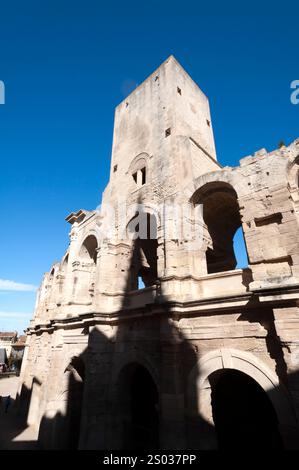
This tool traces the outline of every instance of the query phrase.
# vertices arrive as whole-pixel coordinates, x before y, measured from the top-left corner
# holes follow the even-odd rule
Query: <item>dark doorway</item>
[[[159,449],[159,423],[158,400],[158,393],[157,388],[151,376],[145,367],[137,364],[132,364],[126,368],[125,388],[123,389],[127,396],[125,402],[125,412],[127,423],[125,427],[124,445],[125,449],[132,449],[141,451],[145,451]]]
[[[237,370],[223,369],[223,370],[215,372],[209,377],[212,391],[212,404],[213,418],[217,435],[219,449],[236,449],[240,448],[253,449],[283,449],[282,440],[278,430],[278,422],[276,414],[272,404],[267,394],[260,386],[257,382],[247,375]]]

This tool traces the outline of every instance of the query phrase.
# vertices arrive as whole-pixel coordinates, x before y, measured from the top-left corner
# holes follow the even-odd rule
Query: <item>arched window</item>
[[[129,167],[128,172],[131,176],[137,187],[138,188],[142,187],[144,185],[148,182],[148,160],[149,156],[145,153],[141,153],[134,158]]]
[[[52,282],[54,278],[55,272],[55,271],[54,267],[53,267],[50,273],[49,277],[49,281]]]
[[[61,270],[62,274],[64,274],[65,275],[67,270],[69,257],[69,254],[67,254],[63,260],[61,266]]]
[[[145,212],[138,212],[128,225],[128,230],[129,236],[134,236],[130,271],[131,279],[130,286],[131,290],[135,290],[154,285],[157,279],[157,249],[158,245],[157,238],[157,224],[155,215]]]
[[[236,269],[239,257],[241,265],[248,265],[246,249],[244,241],[239,208],[236,192],[228,183],[218,182],[208,183],[202,188],[196,192],[193,198],[194,204],[203,204],[203,218],[205,225],[205,231],[204,235],[207,242],[207,249],[206,253],[207,269],[208,273],[213,273],[226,271]],[[236,243],[234,248],[234,237],[237,232]]]
[[[97,261],[97,251],[98,245],[96,237],[93,235],[89,235],[84,241],[81,247],[79,255],[81,260],[83,260],[87,262],[94,262],[95,265]]]

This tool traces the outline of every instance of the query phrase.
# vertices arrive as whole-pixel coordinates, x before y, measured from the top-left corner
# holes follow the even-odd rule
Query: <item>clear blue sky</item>
[[[262,147],[273,150],[282,138],[287,144],[299,136],[299,105],[295,106],[290,103],[290,82],[299,78],[298,20],[299,7],[293,2],[250,4],[251,11],[240,10],[238,3],[216,2],[207,7],[208,2],[167,0],[102,2],[87,0],[79,2],[75,0],[25,1],[16,0],[12,2],[2,2],[0,14],[0,78],[6,85],[6,104],[0,106],[0,205],[1,211],[0,280],[0,329],[16,329],[20,331],[27,326],[33,308],[35,293],[21,284],[37,285],[54,260],[59,260],[67,247],[69,226],[64,220],[67,214],[80,208],[94,209],[108,180],[113,126],[114,107],[172,53],[207,95],[210,101],[218,158],[223,165],[236,165],[240,159]]]

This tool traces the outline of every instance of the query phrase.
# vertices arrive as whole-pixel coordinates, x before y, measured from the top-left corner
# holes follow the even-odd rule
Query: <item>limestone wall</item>
[[[269,153],[264,149],[242,159],[237,167],[223,167],[217,162],[208,100],[172,56],[116,108],[110,181],[103,195],[104,206],[101,211],[78,210],[65,219],[71,224],[69,248],[44,276],[38,295],[34,316],[28,329],[28,344],[21,375],[20,406],[30,422],[40,429],[40,443],[46,448],[122,448],[125,428],[130,421],[127,388],[135,364],[141,364],[150,374],[158,391],[159,441],[162,449],[209,448],[217,446],[211,406],[211,385],[209,377],[215,371],[230,369],[238,370],[254,379],[268,396],[277,414],[280,432],[287,447],[296,448],[299,382],[297,375],[299,360],[297,356],[299,331],[297,303],[299,292],[298,200],[299,140]],[[148,218],[155,227],[155,236],[147,242],[129,237],[137,213]],[[240,226],[243,231],[248,257],[248,268],[237,269],[232,237]],[[193,235],[168,235],[167,222],[186,223]],[[166,212],[165,206],[187,207],[187,212]],[[145,288],[137,288],[141,276]]]

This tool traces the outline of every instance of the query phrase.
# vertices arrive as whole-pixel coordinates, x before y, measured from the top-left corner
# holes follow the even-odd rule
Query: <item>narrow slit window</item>
[[[136,184],[137,182],[137,172],[136,172],[132,175],[135,182]]]
[[[143,186],[146,182],[146,168],[142,168],[141,170],[142,176],[142,184]]]

